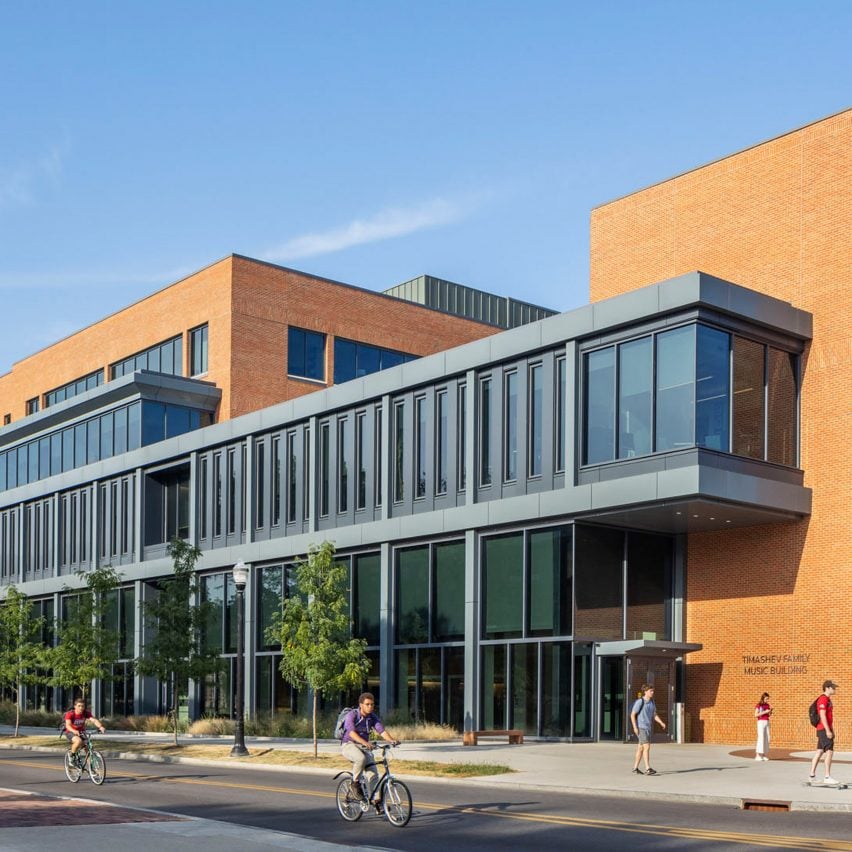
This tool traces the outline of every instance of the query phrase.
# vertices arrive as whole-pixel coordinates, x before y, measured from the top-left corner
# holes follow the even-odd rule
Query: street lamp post
[[[244,599],[244,592],[248,577],[248,571],[244,562],[241,560],[233,566],[232,575],[237,594],[237,641],[236,674],[235,741],[230,753],[231,757],[247,756],[249,753],[245,745],[244,736],[244,613],[245,606]]]

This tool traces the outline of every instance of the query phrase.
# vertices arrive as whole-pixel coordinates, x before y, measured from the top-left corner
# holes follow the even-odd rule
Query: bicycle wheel
[[[82,775],[82,767],[74,760],[70,750],[65,752],[64,763],[65,774],[68,780],[73,783],[77,783],[80,779]]]
[[[350,792],[350,780],[345,778],[337,786],[336,797],[337,807],[340,814],[346,821],[354,822],[361,818],[363,813],[360,802]]]
[[[87,768],[90,779],[96,785],[102,785],[106,778],[106,765],[103,756],[100,752],[92,750],[87,763]]]
[[[412,814],[412,801],[410,793],[406,785],[397,779],[390,779],[384,787],[383,796],[383,809],[388,820],[394,827],[404,827],[409,821]]]

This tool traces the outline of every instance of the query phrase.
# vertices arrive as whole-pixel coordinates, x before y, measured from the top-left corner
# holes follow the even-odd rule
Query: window
[[[325,350],[326,334],[310,331],[289,326],[288,333],[288,375],[318,381],[325,381]]]
[[[762,344],[734,335],[733,348],[733,429],[732,452],[738,455],[759,459],[764,458],[765,380],[765,348]]]
[[[9,425],[11,422],[11,414],[7,413],[3,415],[3,425]]]
[[[504,390],[505,394],[504,403],[504,449],[505,453],[504,464],[504,481],[517,481],[518,469],[518,376],[515,370],[504,375]]]
[[[584,395],[585,430],[583,459],[585,464],[597,464],[614,458],[615,369],[614,347],[609,347],[586,354],[585,360]]]
[[[381,406],[377,406],[375,410],[375,434],[374,449],[375,471],[375,503],[376,507],[381,507],[383,498],[382,491],[382,483],[383,471],[382,464],[384,447],[382,441],[382,410]]]
[[[34,398],[26,401],[26,415],[30,415],[39,412],[39,397]]]
[[[697,446],[728,452],[729,448],[730,353],[730,334],[700,324],[697,328],[696,389],[695,442]]]
[[[695,326],[689,326],[656,335],[656,451],[662,451],[694,446],[695,376]]]
[[[104,378],[104,372],[102,368],[87,375],[45,393],[44,402],[44,407],[46,408],[97,387],[103,384]]]
[[[183,375],[183,343],[182,334],[172,338],[112,364],[110,368],[110,377],[114,379],[134,372],[138,370],[148,370],[170,375]]]
[[[312,500],[311,491],[311,475],[312,455],[310,439],[310,427],[305,426],[303,432],[303,475],[304,487],[303,492],[304,496],[303,501],[303,517],[305,521],[310,520],[311,514],[311,504]]]
[[[276,436],[272,440],[272,526],[279,526],[281,519],[281,496],[282,492],[281,485],[282,467],[281,438]],[[292,433],[288,433],[287,438],[287,445],[289,448],[292,438]]]
[[[258,439],[255,445],[255,477],[254,490],[256,495],[255,518],[255,526],[259,529],[264,527],[265,523],[265,445],[264,439]]]
[[[530,365],[529,372],[529,422],[528,473],[530,477],[542,476],[542,445],[543,423],[543,388],[542,383],[543,369],[541,364]]]
[[[436,423],[436,469],[435,473],[436,485],[435,489],[437,494],[446,494],[448,489],[448,394],[445,389],[436,393],[436,406],[437,410]]]
[[[338,422],[337,464],[338,468],[338,512],[343,513],[348,511],[349,465],[348,421],[346,418],[340,418]]]
[[[380,554],[366,554],[354,556],[352,566],[353,608],[353,630],[354,638],[364,638],[368,645],[378,645],[380,641]]]
[[[622,344],[619,348],[619,413],[618,458],[628,458],[651,453],[652,419],[652,383],[653,379],[652,352],[652,340],[650,336]]]
[[[366,419],[366,412],[358,412],[355,419],[356,447],[356,501],[355,506],[356,510],[363,510],[366,505],[366,479],[367,475],[366,462],[366,437],[365,433]]]
[[[769,347],[767,362],[767,461],[789,466],[797,465],[797,358],[793,354]]]
[[[296,436],[294,432],[287,433],[287,467],[288,471],[287,480],[288,484],[287,501],[287,523],[295,523],[297,515],[297,461],[295,448]]]
[[[419,356],[340,338],[334,338],[334,383],[337,384],[377,372],[415,359]]]
[[[196,376],[208,373],[208,325],[205,324],[190,331],[190,376]]]
[[[320,516],[324,517],[328,515],[329,511],[330,489],[330,424],[326,422],[320,425]]]
[[[556,360],[556,421],[555,425],[556,437],[556,464],[555,468],[557,472],[564,472],[566,465],[566,427],[567,421],[566,402],[566,359],[563,357]]]
[[[420,397],[415,400],[415,499],[425,498],[427,482],[426,462],[427,458],[427,432],[426,401],[424,397]]]
[[[458,491],[464,491],[467,486],[467,477],[466,454],[467,406],[466,387],[465,383],[458,386],[458,414],[457,421],[458,453],[457,463],[458,471]]]
[[[492,482],[491,451],[491,378],[481,379],[480,386],[480,420],[479,439],[480,451],[479,455],[480,467],[480,486],[489,486]]]
[[[405,436],[404,423],[404,402],[397,402],[394,406],[394,429],[395,433],[394,452],[394,498],[395,502],[403,501],[405,493],[404,460],[404,440]]]

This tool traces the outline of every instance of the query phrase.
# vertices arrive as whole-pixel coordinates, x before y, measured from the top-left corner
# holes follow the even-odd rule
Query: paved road
[[[462,782],[411,781],[416,813],[408,827],[396,830],[379,817],[368,815],[356,824],[345,824],[335,812],[332,777],[284,771],[273,773],[248,769],[155,764],[131,761],[110,761],[108,782],[99,789],[85,779],[75,786],[65,780],[59,756],[5,749],[0,755],[0,786],[39,794],[73,796],[294,834],[336,844],[434,852],[437,844],[444,850],[563,850],[574,847],[585,850],[720,850],[765,848],[823,850],[852,850],[848,814],[744,812],[729,806],[647,801],[467,785]],[[62,828],[63,842],[89,843],[95,834],[82,834]]]

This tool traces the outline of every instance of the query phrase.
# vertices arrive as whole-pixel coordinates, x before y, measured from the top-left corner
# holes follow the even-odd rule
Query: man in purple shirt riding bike
[[[353,779],[350,785],[351,795],[361,801],[364,801],[364,794],[357,780],[362,771],[366,772],[368,779],[368,790],[374,791],[379,778],[375,762],[371,754],[370,733],[374,732],[390,743],[395,743],[394,739],[385,729],[380,719],[374,712],[375,700],[373,694],[366,692],[360,695],[358,701],[359,707],[348,714],[344,722],[344,734],[342,740],[342,753],[353,765]]]

